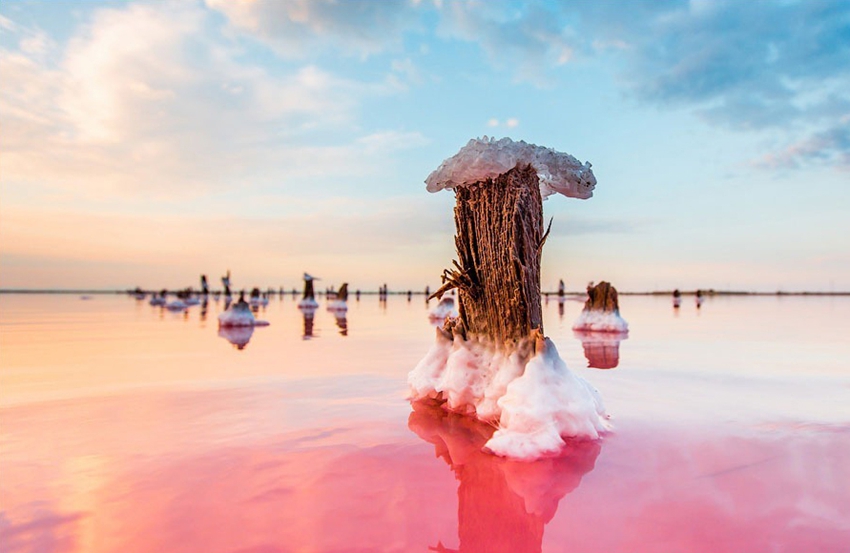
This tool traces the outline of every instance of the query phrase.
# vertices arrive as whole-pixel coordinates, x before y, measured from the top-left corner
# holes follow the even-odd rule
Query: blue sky
[[[424,177],[474,136],[507,136],[564,151],[593,164],[598,183],[594,198],[584,201],[553,197],[543,207],[556,220],[544,253],[543,286],[552,288],[560,277],[577,290],[590,280],[609,280],[622,290],[711,287],[756,290],[849,290],[850,274],[850,1],[684,1],[624,2],[327,1],[37,2],[6,0],[0,12],[0,287],[174,287],[195,284],[201,272],[216,278],[230,267],[236,286],[294,286],[305,269],[331,283],[370,289],[386,281],[394,289],[433,287],[453,256],[452,193],[427,194]]]

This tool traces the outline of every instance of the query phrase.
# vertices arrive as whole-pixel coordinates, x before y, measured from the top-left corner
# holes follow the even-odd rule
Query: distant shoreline
[[[724,290],[711,290],[699,289],[704,297],[725,296],[850,296],[850,291],[825,292],[815,291],[783,291],[767,292]],[[135,290],[83,289],[0,289],[0,294],[93,295],[133,295]],[[618,291],[619,295],[630,296],[672,296],[673,290],[664,291]],[[584,296],[586,292],[580,291],[566,291],[565,296]],[[388,295],[398,295],[403,296],[408,294],[407,290],[388,291]],[[682,296],[692,296],[696,295],[696,290],[679,290]],[[544,291],[540,293],[545,297],[557,297],[557,291]],[[365,291],[360,291],[360,295],[379,295],[378,291]],[[412,295],[422,296],[425,292],[413,290]],[[292,295],[292,290],[286,290],[283,295]],[[318,291],[317,295],[325,295],[324,291]],[[155,291],[145,291],[150,293]]]

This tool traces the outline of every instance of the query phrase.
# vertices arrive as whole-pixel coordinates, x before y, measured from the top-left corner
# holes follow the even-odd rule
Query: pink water
[[[622,297],[621,310],[632,331],[622,343],[581,340],[569,329],[582,304],[575,301],[545,304],[545,326],[570,368],[597,386],[614,418],[615,432],[598,443],[575,443],[559,458],[520,464],[480,453],[491,429],[424,407],[414,409],[404,400],[406,375],[432,343],[433,333],[422,298],[391,297],[385,307],[372,295],[350,303],[345,336],[333,315],[319,308],[309,338],[293,298],[274,299],[261,315],[272,326],[256,329],[241,350],[219,335],[215,318],[221,306],[211,301],[203,318],[197,305],[185,315],[169,313],[124,296],[97,296],[86,302],[75,296],[0,295],[0,551],[364,552],[368,551],[561,552],[850,552],[850,298],[745,297],[708,299],[698,311],[688,297],[676,313],[667,298]]]

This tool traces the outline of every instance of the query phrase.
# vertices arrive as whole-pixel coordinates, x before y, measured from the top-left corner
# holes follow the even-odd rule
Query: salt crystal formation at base
[[[524,363],[522,348],[509,352],[502,352],[483,342],[456,337],[451,341],[439,330],[436,343],[408,376],[412,400],[429,399],[443,400],[447,410],[466,414],[497,425],[498,429],[484,447],[497,455],[530,461],[543,456],[557,454],[565,444],[564,438],[596,439],[610,427],[603,403],[597,390],[585,380],[572,373],[560,357],[553,343],[547,338],[537,338],[535,353]]]
[[[472,140],[454,156],[444,161],[426,180],[428,191],[455,190],[456,199],[455,211],[457,260],[443,275],[443,284],[434,295],[438,298],[454,288],[458,291],[458,314],[446,320],[433,347],[409,375],[410,401],[434,399],[449,411],[466,414],[499,427],[485,446],[490,453],[528,461],[557,453],[565,446],[565,438],[596,439],[609,427],[600,395],[589,383],[569,371],[550,339],[544,337],[540,296],[540,257],[548,232],[543,229],[542,198],[554,193],[581,199],[591,198],[596,181],[589,163],[583,164],[568,154],[506,138],[498,141],[486,138]]]
[[[577,330],[604,332],[628,333],[628,323],[617,313],[612,312],[594,311],[582,311],[574,323],[572,329]]]
[[[457,317],[458,313],[455,307],[455,302],[453,297],[443,297],[440,301],[429,313],[429,320],[435,323],[442,323],[446,319],[452,317]]]

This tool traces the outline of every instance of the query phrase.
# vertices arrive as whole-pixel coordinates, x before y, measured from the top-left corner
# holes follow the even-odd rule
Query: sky
[[[588,281],[608,280],[622,291],[710,288],[761,291],[850,291],[850,0],[517,2],[463,0],[246,0],[83,2],[0,1],[0,288],[196,288],[202,272],[215,282],[230,268],[234,287],[299,287],[303,271],[322,277],[320,287],[350,282],[350,288],[433,289],[453,258],[453,193],[427,193],[423,180],[474,136],[507,137],[549,147],[592,163],[598,183],[593,198],[584,201],[555,195],[544,202],[544,216],[555,220],[543,254],[542,287],[553,290],[561,278],[570,290],[582,290]]]

